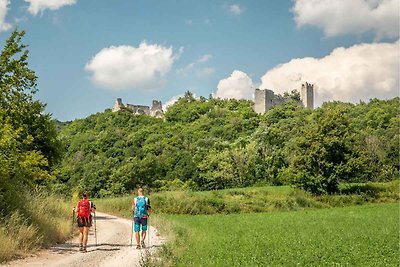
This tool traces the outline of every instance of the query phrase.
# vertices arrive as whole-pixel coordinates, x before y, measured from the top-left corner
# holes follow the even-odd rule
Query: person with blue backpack
[[[149,198],[143,195],[143,189],[139,187],[138,192],[138,196],[133,199],[132,203],[133,217],[134,225],[134,229],[137,246],[135,247],[138,249],[146,247],[145,242],[146,235],[147,231],[148,218],[151,213],[151,209],[150,202]]]

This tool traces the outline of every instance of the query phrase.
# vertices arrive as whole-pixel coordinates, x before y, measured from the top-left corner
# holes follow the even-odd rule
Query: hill
[[[338,192],[340,182],[388,181],[394,179],[399,168],[398,156],[399,150],[399,98],[388,100],[372,100],[368,103],[353,104],[337,102],[326,103],[316,110],[304,109],[292,101],[261,115],[256,114],[252,108],[252,102],[244,100],[195,99],[189,92],[166,111],[164,120],[142,115],[134,116],[124,113],[113,113],[108,110],[68,124],[61,131],[59,136],[66,149],[66,155],[62,163],[59,176],[54,188],[62,193],[85,189],[97,196],[122,195],[140,185],[160,190],[186,188],[198,190],[208,190],[247,186],[257,184],[269,184],[274,185],[295,184],[315,194],[332,193]]]

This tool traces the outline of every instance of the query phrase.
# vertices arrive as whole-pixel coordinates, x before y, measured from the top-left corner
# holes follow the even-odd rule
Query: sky
[[[188,90],[197,96],[245,99],[253,99],[254,88],[271,89],[277,94],[300,88],[303,82],[315,84],[315,106],[320,106],[324,102],[333,100],[356,103],[374,98],[387,99],[399,96],[399,71],[400,57],[399,26],[400,0],[249,0],[245,1],[213,0],[0,0],[0,46],[4,47],[4,42],[15,28],[26,31],[23,42],[29,46],[29,67],[35,71],[38,77],[38,92],[35,97],[47,104],[46,109],[56,119],[64,121],[85,117],[112,107],[117,97],[122,99],[124,103],[150,105],[153,99],[161,100],[164,106],[171,104]]]

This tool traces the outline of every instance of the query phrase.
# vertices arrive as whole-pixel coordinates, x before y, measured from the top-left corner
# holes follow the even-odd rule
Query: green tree
[[[30,149],[40,151],[47,159],[50,167],[56,164],[61,158],[61,153],[60,144],[57,140],[55,126],[51,118],[50,114],[45,114],[44,109],[44,104],[37,100],[33,100],[33,96],[37,91],[37,77],[34,71],[29,68],[27,60],[29,52],[26,45],[21,43],[22,39],[25,34],[24,31],[15,30],[7,40],[3,49],[0,55],[0,108],[6,115],[6,120],[16,129],[20,129],[20,138],[25,140],[32,138],[32,142],[25,143],[26,149]]]
[[[338,186],[341,181],[352,182],[357,176],[363,174],[362,169],[363,165],[357,152],[352,149],[355,138],[354,130],[349,125],[348,108],[340,104],[334,103],[325,105],[314,113],[314,121],[305,128],[302,134],[293,140],[291,164],[290,168],[295,175],[295,183],[299,185],[303,188],[315,194],[329,193],[330,194],[338,192]]]
[[[24,192],[35,187],[47,186],[49,182],[55,178],[54,167],[61,157],[60,144],[57,139],[57,135],[54,124],[49,114],[44,114],[44,105],[40,102],[33,99],[33,94],[37,92],[36,83],[37,78],[33,70],[28,67],[28,53],[27,46],[20,42],[26,32],[15,30],[6,41],[4,48],[0,54],[0,201],[0,213],[5,214],[16,209],[20,209],[24,206],[19,202],[24,196]]]

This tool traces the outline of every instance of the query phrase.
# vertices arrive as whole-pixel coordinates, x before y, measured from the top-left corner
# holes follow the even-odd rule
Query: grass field
[[[375,204],[368,205],[325,209],[284,212],[220,215],[202,215],[198,216],[180,215],[164,215],[157,218],[158,223],[164,225],[164,233],[172,231],[175,238],[161,250],[161,260],[147,264],[151,266],[219,266],[399,266],[399,204]]]

